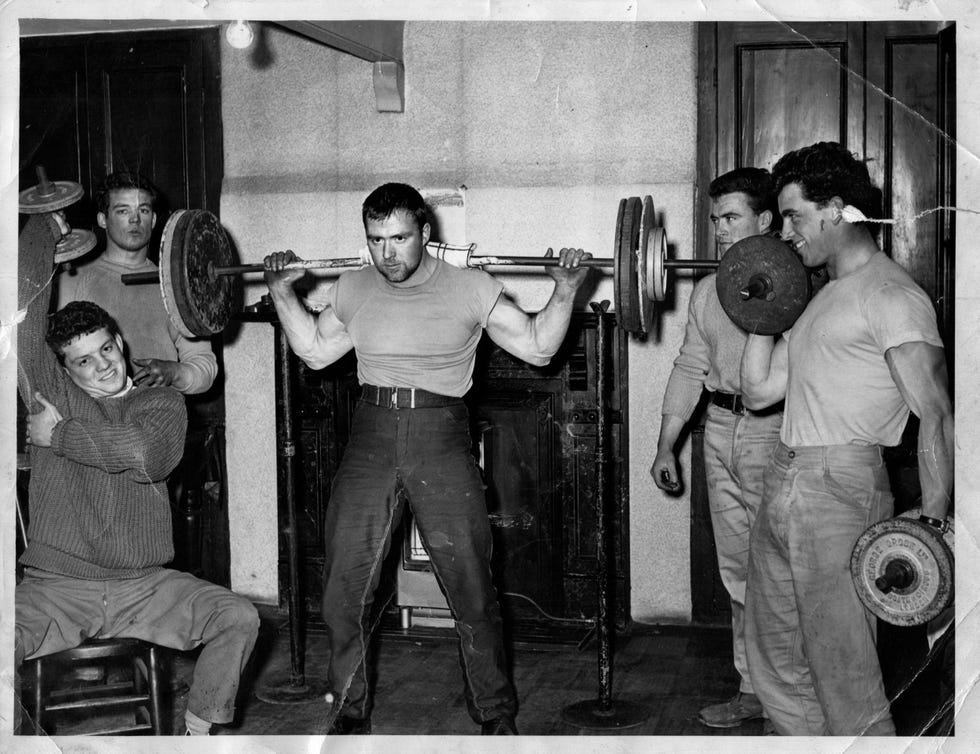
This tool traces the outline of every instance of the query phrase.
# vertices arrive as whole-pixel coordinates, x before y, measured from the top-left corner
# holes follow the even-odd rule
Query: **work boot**
[[[369,735],[371,732],[371,723],[370,718],[354,718],[343,715],[339,715],[334,721],[328,731],[326,735]]]
[[[518,735],[514,718],[510,716],[506,715],[481,723],[481,735]]]
[[[728,702],[708,706],[699,712],[699,721],[706,726],[716,728],[726,728],[737,727],[747,720],[763,718],[763,707],[755,694],[739,692]]]

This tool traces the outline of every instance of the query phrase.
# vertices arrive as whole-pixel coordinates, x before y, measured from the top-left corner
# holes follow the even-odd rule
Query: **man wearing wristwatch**
[[[772,169],[786,240],[791,242],[807,266],[826,264],[829,280],[782,339],[750,335],[742,358],[741,381],[746,406],[756,409],[784,399],[784,419],[778,444],[766,473],[763,500],[751,535],[746,607],[746,645],[752,682],[777,732],[783,735],[894,735],[894,729],[875,648],[875,618],[862,605],[850,576],[849,563],[853,544],[869,525],[893,515],[893,499],[881,448],[898,445],[911,411],[919,418],[918,461],[924,522],[942,528],[950,505],[953,461],[953,421],[945,355],[932,302],[908,273],[877,247],[870,218],[881,216],[881,192],[871,184],[867,166],[838,143],[822,142],[787,153]]]

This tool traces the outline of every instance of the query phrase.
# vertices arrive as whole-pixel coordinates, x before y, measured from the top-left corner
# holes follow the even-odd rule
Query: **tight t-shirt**
[[[345,326],[354,346],[358,361],[359,383],[381,386],[419,388],[443,395],[461,397],[471,388],[476,349],[490,314],[503,289],[503,285],[489,274],[477,269],[461,269],[437,259],[432,275],[417,285],[406,287],[393,286],[372,266],[342,274],[327,296],[335,314]]]
[[[781,439],[788,446],[815,446],[847,444],[897,446],[910,411],[891,375],[884,355],[890,348],[918,341],[942,347],[932,302],[908,273],[882,252],[877,252],[858,270],[827,283],[811,301],[786,337],[788,341],[789,372]]]

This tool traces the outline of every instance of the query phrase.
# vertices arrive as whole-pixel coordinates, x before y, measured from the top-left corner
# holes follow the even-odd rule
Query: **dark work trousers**
[[[468,410],[462,401],[442,407],[408,409],[379,407],[362,401],[355,408],[350,439],[333,484],[325,522],[325,558],[322,608],[330,650],[328,681],[338,700],[345,700],[341,713],[358,719],[370,715],[366,658],[370,632],[369,619],[382,565],[407,498],[436,576],[452,612],[460,642],[460,659],[469,714],[478,723],[516,713],[516,694],[510,681],[502,637],[502,620],[490,572],[492,542],[482,479],[471,450]]]

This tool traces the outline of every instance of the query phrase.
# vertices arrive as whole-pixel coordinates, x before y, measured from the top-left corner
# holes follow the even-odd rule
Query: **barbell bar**
[[[671,271],[678,269],[718,269],[716,285],[729,316],[746,331],[773,334],[787,330],[810,298],[808,275],[797,255],[783,242],[769,237],[752,237],[732,246],[721,261],[668,259],[666,230],[654,224],[655,212],[650,196],[623,198],[620,203],[613,257],[583,260],[583,267],[612,271],[617,324],[628,333],[641,336],[651,331],[654,302],[664,302],[671,288]],[[238,300],[240,275],[265,270],[262,264],[236,264],[228,237],[215,215],[204,210],[178,210],[167,220],[161,240],[159,273],[136,273],[121,276],[124,284],[159,282],[164,303],[173,324],[186,337],[208,337],[224,329]],[[430,242],[426,251],[456,266],[482,268],[547,267],[559,264],[557,258],[474,254],[475,244],[460,246]],[[288,268],[317,270],[325,274],[338,274],[372,263],[365,249],[358,257],[295,261]]]
[[[518,256],[508,256],[470,255],[465,266],[474,268],[495,267],[546,267],[557,266],[559,262],[558,258]],[[345,257],[329,259],[297,260],[282,266],[286,270],[302,269],[332,272],[338,275],[344,272],[372,264],[369,257]],[[208,268],[210,276],[224,276],[260,272],[264,272],[264,265],[259,263],[219,266],[212,265]],[[718,260],[674,260],[668,259],[662,264],[669,269],[703,269],[716,270],[720,264]],[[160,281],[158,272],[151,272],[127,273],[120,277],[125,284],[155,283]],[[587,268],[612,268],[616,263],[612,258],[593,258],[581,260],[580,265]],[[438,247],[447,245],[430,243],[426,247],[430,254],[436,255]],[[469,247],[456,247],[462,249]]]

